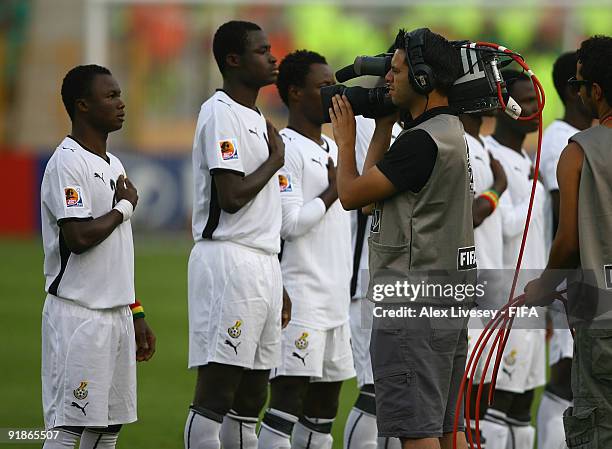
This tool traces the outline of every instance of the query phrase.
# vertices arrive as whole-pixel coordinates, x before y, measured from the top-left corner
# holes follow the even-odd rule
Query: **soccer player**
[[[516,449],[532,449],[535,437],[535,430],[530,424],[530,411],[535,389],[545,384],[545,346],[544,311],[538,310],[538,318],[517,318],[507,343],[496,383],[495,399],[480,426],[487,441],[487,449],[504,449],[508,441],[512,441]],[[494,134],[484,138],[485,145],[503,167],[507,176],[508,203],[500,205],[503,221],[508,216],[514,220],[514,229],[510,230],[508,224],[503,222],[504,230],[503,255],[504,265],[508,272],[515,267],[519,252],[532,184],[533,172],[532,162],[522,146],[527,135],[537,130],[538,120],[522,121],[516,120],[503,113],[498,113]],[[531,270],[544,269],[546,256],[546,240],[549,223],[546,219],[546,193],[542,183],[538,181],[527,241],[521,268]],[[509,94],[521,105],[523,117],[537,112],[536,94],[530,79],[525,73],[507,69],[503,74]],[[526,281],[525,273],[521,273],[515,295],[519,295]],[[505,302],[510,290],[511,276],[505,276],[506,284],[504,290]]]
[[[576,306],[591,310],[591,316],[582,316],[583,323],[575,328],[572,380],[573,406],[566,411],[563,417],[567,447],[572,448],[588,446],[599,448],[612,447],[612,414],[610,378],[612,371],[612,336],[610,312],[610,255],[612,251],[609,239],[612,228],[610,201],[612,189],[612,67],[609,63],[612,57],[612,37],[595,36],[583,41],[577,54],[578,61],[575,75],[569,83],[578,93],[593,117],[599,119],[599,125],[574,134],[561,154],[557,168],[557,178],[560,199],[559,224],[546,269],[540,278],[528,284],[525,290],[528,304],[545,305],[551,302],[549,294],[561,283],[566,273],[558,270],[579,270],[577,275],[584,276],[581,296],[568,299],[572,302],[577,301]]]
[[[537,418],[538,438],[538,449],[559,449],[564,443],[564,437],[562,416],[565,409],[571,406],[571,368],[573,352],[573,339],[567,324],[565,312],[558,302],[551,305],[552,333],[549,350],[550,379],[547,384],[539,406]],[[565,110],[563,118],[553,121],[544,132],[542,143],[541,168],[545,185],[551,196],[554,216],[553,221],[554,230],[556,230],[559,216],[559,187],[556,174],[559,157],[573,135],[591,126],[592,120],[591,113],[581,100],[577,92],[569,86],[568,80],[575,75],[577,60],[576,51],[562,54],[555,62],[553,69],[553,79],[556,90],[564,105]]]
[[[335,84],[334,76],[324,57],[311,51],[299,50],[286,56],[280,64],[277,84],[279,95],[289,110],[288,126],[281,131],[285,146],[285,165],[279,176],[283,218],[281,232],[284,242],[281,264],[284,285],[292,301],[292,320],[282,333],[282,353],[280,365],[272,370],[270,407],[264,416],[259,441],[259,449],[332,448],[331,428],[337,412],[340,389],[343,381],[355,376],[350,343],[349,317],[351,262],[350,237],[350,217],[338,200],[335,177],[336,170],[337,148],[333,140],[322,134],[323,115],[320,88]]]
[[[406,278],[419,271],[442,270],[452,273],[454,278],[471,278],[475,273],[472,213],[472,194],[467,153],[461,122],[448,105],[448,92],[460,73],[459,55],[446,39],[425,28],[408,33],[398,32],[391,70],[386,76],[393,104],[408,112],[413,119],[389,149],[394,116],[377,120],[362,176],[358,174],[355,157],[355,122],[351,107],[346,97],[334,96],[331,114],[335,137],[339,148],[338,189],[340,200],[346,209],[357,209],[375,203],[370,234],[370,291],[379,280],[380,273],[387,268]],[[417,320],[424,327],[415,331],[405,328],[385,329],[375,324],[372,332],[371,353],[376,393],[376,408],[379,437],[400,437],[404,448],[450,448],[457,396],[466,361],[467,335],[465,320],[448,318],[445,329],[432,329],[430,320]],[[428,300],[437,311],[456,305],[454,299],[420,297],[415,298],[417,305]],[[464,429],[460,424],[458,439],[460,448],[466,448]]]
[[[351,280],[351,302],[350,309],[351,343],[359,393],[354,405],[349,413],[344,431],[344,449],[398,449],[402,446],[397,438],[377,437],[375,393],[373,375],[369,351],[370,347],[373,303],[366,300],[368,281],[368,248],[367,239],[371,225],[371,216],[363,213],[361,209],[351,211],[351,238],[353,270]],[[356,142],[355,151],[358,171],[362,174],[368,148],[375,129],[375,120],[356,115]],[[391,142],[392,144],[403,129],[397,121],[392,128]]]
[[[507,180],[504,170],[499,161],[492,157],[485,147],[480,132],[484,117],[487,113],[474,113],[472,114],[463,114],[459,117],[465,129],[465,136],[468,147],[473,177],[475,194],[472,209],[474,228],[474,240],[479,273],[479,283],[487,285],[487,296],[481,305],[484,309],[497,307],[499,298],[495,297],[497,290],[495,286],[499,279],[499,270],[503,269],[503,220],[498,204],[504,196],[507,185]],[[468,337],[468,360],[486,322],[473,317],[469,322]],[[475,418],[477,393],[486,357],[486,351],[479,363],[474,375],[471,402],[470,416]],[[483,418],[487,407],[488,388],[490,383],[491,368],[486,377],[481,398],[479,418]],[[481,443],[485,440],[485,436],[481,434]]]
[[[257,25],[249,22],[231,21],[218,28],[213,39],[213,52],[223,78],[223,89],[216,92],[203,104],[198,118],[193,148],[194,201],[192,230],[195,243],[190,255],[188,269],[189,329],[189,367],[198,370],[194,399],[185,424],[184,443],[186,449],[251,449],[257,447],[255,428],[259,413],[265,403],[270,370],[280,362],[281,310],[284,300],[278,254],[280,250],[281,206],[276,172],[284,165],[284,145],[278,133],[255,106],[259,89],[276,81],[278,70],[267,36]],[[287,312],[282,320],[289,321]]]
[[[46,297],[42,320],[42,390],[45,427],[59,431],[57,439],[45,441],[44,449],[72,448],[80,437],[80,449],[114,449],[122,425],[136,421],[136,361],[149,361],[155,350],[155,336],[145,321],[142,310],[135,301],[133,240],[130,220],[139,199],[136,189],[127,177],[119,159],[107,151],[107,135],[122,128],[125,115],[125,106],[118,83],[108,69],[96,65],[76,66],[65,75],[61,90],[62,99],[72,124],[72,133],[62,141],[47,163],[41,186],[41,213]],[[129,306],[134,305],[134,316]]]

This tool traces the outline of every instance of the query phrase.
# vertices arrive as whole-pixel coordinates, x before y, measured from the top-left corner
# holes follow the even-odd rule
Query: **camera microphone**
[[[341,83],[357,77],[359,76],[355,71],[353,63],[337,71],[335,75],[336,76],[336,80]]]
[[[355,73],[360,76],[364,75],[385,76],[390,69],[391,65],[391,57],[384,55],[386,56],[378,56],[374,57],[368,56],[362,56],[356,57],[353,65]]]

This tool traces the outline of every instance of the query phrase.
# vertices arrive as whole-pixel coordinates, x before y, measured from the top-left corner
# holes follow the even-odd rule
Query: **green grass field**
[[[187,414],[187,408],[192,398],[195,376],[187,368],[188,325],[187,318],[187,262],[191,245],[188,235],[183,238],[151,237],[135,238],[136,258],[136,289],[141,300],[146,305],[147,319],[157,335],[157,352],[151,361],[138,365],[138,399],[139,421],[124,428],[119,439],[118,449],[179,449],[183,447],[183,430]],[[45,296],[42,269],[43,258],[40,240],[11,240],[1,239],[0,252],[4,261],[0,275],[0,295],[3,310],[0,325],[0,358],[3,362],[0,371],[0,428],[42,428],[43,424],[40,394],[40,335],[41,313]],[[343,388],[339,415],[334,428],[335,448],[341,448],[343,426],[357,393],[354,381],[349,381]],[[9,445],[25,449],[40,448],[41,444]]]
[[[147,311],[147,319],[157,335],[157,353],[151,361],[138,366],[138,385],[139,421],[122,429],[118,449],[182,449],[183,429],[195,381],[194,373],[187,370],[187,260],[192,243],[187,235],[180,238],[156,237],[136,238],[136,290]],[[45,296],[42,269],[43,258],[40,240],[12,240],[0,239],[0,252],[4,261],[0,276],[0,295],[3,313],[0,323],[0,358],[3,362],[0,371],[0,428],[43,428],[40,394],[40,333],[41,313]],[[355,380],[344,383],[339,413],[334,426],[334,449],[341,449],[342,434],[345,421],[357,394]],[[22,449],[41,448],[38,444],[19,444]],[[534,416],[539,399],[539,390],[533,408]]]

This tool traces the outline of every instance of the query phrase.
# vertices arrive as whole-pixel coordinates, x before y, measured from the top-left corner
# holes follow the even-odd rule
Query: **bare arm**
[[[259,168],[252,173],[246,176],[227,170],[218,170],[214,172],[213,178],[217,192],[217,196],[221,209],[229,213],[235,213],[239,210],[246,204],[253,199],[284,164],[284,144],[277,130],[272,126],[270,122],[267,122],[269,157]]]
[[[554,270],[574,269],[579,265],[580,259],[579,253],[578,204],[580,179],[584,156],[583,150],[576,142],[571,142],[562,152],[557,169],[557,178],[559,182],[560,205],[558,229],[552,247],[546,269],[539,279],[528,284],[525,290],[527,294],[528,302],[533,305],[544,305],[549,304],[550,300],[546,302],[538,302],[548,293],[554,290],[563,279],[563,275]]]
[[[97,245],[108,237],[123,221],[123,215],[117,210],[113,209],[104,215],[95,219],[85,220],[66,219],[60,222],[61,231],[67,246],[70,251],[76,254],[80,254]],[[124,199],[129,200],[135,209],[138,199],[138,195],[136,189],[129,179],[120,175],[116,183],[116,197],[117,201]]]
[[[364,167],[363,175],[359,176],[356,165],[355,150],[355,120],[349,101],[345,96],[341,97],[337,95],[332,100],[333,107],[330,111],[334,131],[334,135],[338,148],[338,157],[337,180],[338,194],[343,207],[348,210],[359,208],[384,199],[394,194],[396,190],[394,186],[378,168],[374,166],[368,169]],[[382,145],[373,151],[368,150],[368,157],[372,162],[375,157],[375,153],[381,149]],[[376,142],[382,142],[382,137],[378,138]]]
[[[494,210],[489,201],[481,197],[477,197],[473,200],[472,211],[474,228],[478,227]],[[490,165],[494,179],[492,187],[500,196],[504,193],[507,187],[507,179],[502,166],[491,154],[490,157]]]

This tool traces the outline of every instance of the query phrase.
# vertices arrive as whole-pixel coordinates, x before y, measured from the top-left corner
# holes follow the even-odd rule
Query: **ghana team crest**
[[[219,141],[219,146],[221,153],[222,158],[224,161],[227,160],[238,159],[238,152],[235,143],[234,139],[225,140]]]
[[[236,320],[235,324],[227,329],[228,335],[232,338],[237,338],[241,335],[241,331],[242,321],[240,320]]]
[[[291,177],[289,174],[279,174],[278,176],[279,180],[279,184],[280,192],[291,192],[292,190]]]
[[[87,388],[88,382],[86,381],[82,381],[79,386],[75,389],[73,390],[73,394],[76,399],[78,400],[82,400],[86,399],[88,395],[88,391]]]
[[[517,350],[513,349],[504,359],[504,363],[509,366],[513,366],[516,362]]]
[[[83,207],[83,204],[80,187],[76,186],[71,186],[69,187],[65,187],[64,189],[65,203],[66,207]]]
[[[294,341],[295,345],[297,349],[301,350],[305,350],[308,346],[309,343],[307,339],[309,335],[308,332],[303,332],[301,336]]]

